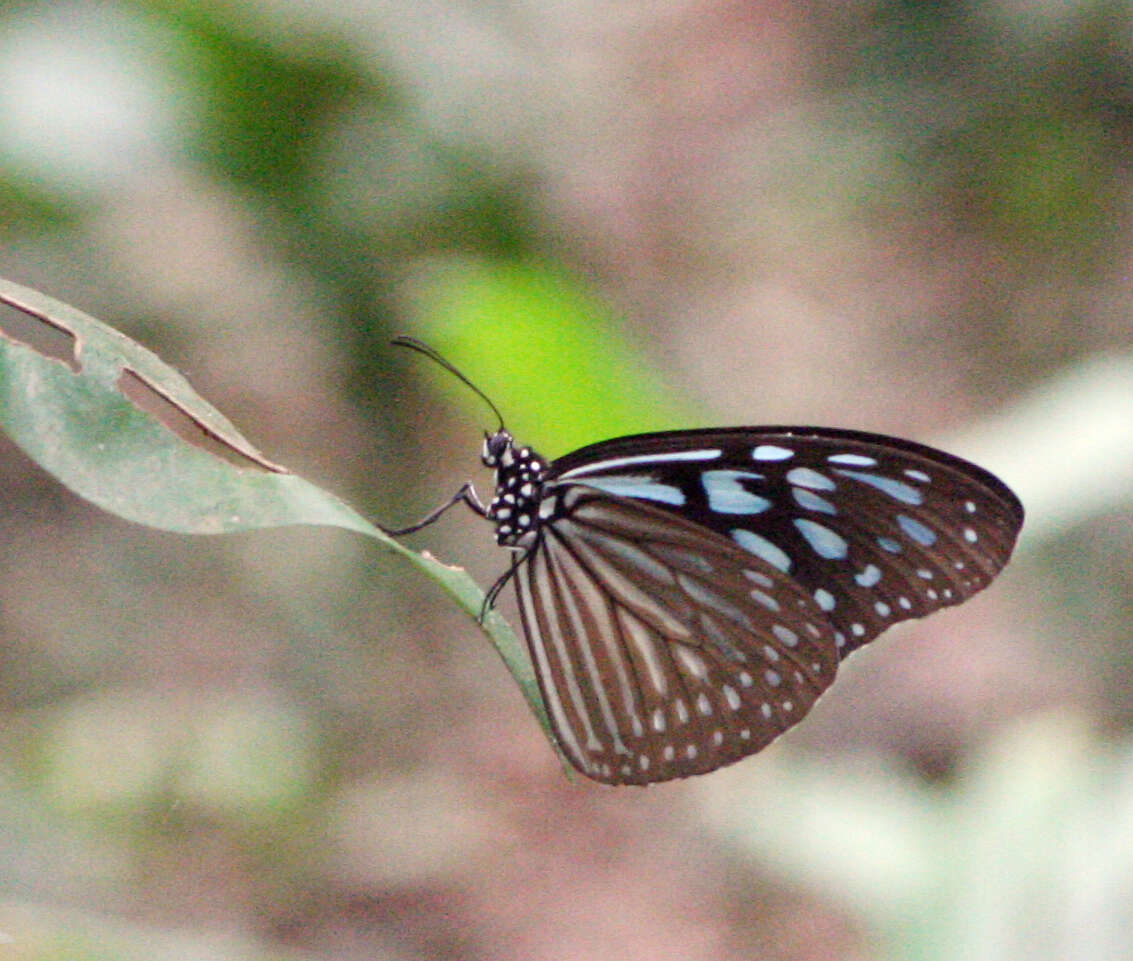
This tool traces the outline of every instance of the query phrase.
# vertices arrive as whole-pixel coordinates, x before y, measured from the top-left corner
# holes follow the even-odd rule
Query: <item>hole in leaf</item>
[[[77,338],[71,331],[53,322],[10,306],[0,304],[0,335],[11,341],[22,344],[45,357],[64,363],[73,373],[80,373],[81,367],[76,357]]]
[[[156,418],[168,429],[187,442],[238,467],[245,468],[250,466],[262,470],[270,470],[270,466],[247,455],[210,430],[184,409],[159,392],[146,381],[129,368],[123,368],[117,382],[118,388],[139,410]]]

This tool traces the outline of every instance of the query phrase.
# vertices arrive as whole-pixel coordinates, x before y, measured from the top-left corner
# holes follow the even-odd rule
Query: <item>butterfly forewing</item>
[[[767,562],[708,529],[645,503],[564,482],[545,496],[553,499],[539,539],[516,578],[521,614],[544,698],[559,740],[572,763],[589,776],[608,783],[645,783],[706,772],[754,752],[801,719],[833,680],[838,662],[834,629],[809,592]]]
[[[555,462],[551,473],[562,482],[585,484],[614,496],[631,498],[677,515],[730,540],[758,556],[807,591],[834,629],[843,655],[877,636],[891,624],[961,602],[987,585],[1008,561],[1023,517],[1022,507],[1009,489],[989,473],[959,458],[907,441],[856,432],[814,428],[743,428],[730,430],[687,431],[629,437],[587,447]]]

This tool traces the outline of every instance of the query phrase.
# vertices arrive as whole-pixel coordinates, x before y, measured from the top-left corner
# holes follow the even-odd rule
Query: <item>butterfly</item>
[[[583,775],[611,785],[641,785],[709,772],[753,754],[800,721],[834,680],[841,660],[892,625],[961,603],[989,585],[1009,561],[1025,512],[1014,492],[991,473],[960,458],[911,441],[863,432],[817,427],[745,427],[672,431],[616,438],[582,448],[551,462],[513,439],[501,419],[497,431],[485,434],[481,461],[495,472],[495,494],[486,507],[467,483],[450,501],[413,526],[388,532],[398,536],[418,530],[461,501],[495,525],[496,542],[514,552],[510,570],[494,584],[485,603],[492,604],[507,581],[514,579],[526,642],[555,736],[565,756]],[[457,376],[499,413],[483,392],[431,348],[410,337],[393,341],[424,354]]]

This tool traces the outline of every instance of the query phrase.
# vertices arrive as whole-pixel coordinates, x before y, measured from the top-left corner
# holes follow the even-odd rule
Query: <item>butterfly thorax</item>
[[[539,511],[542,494],[542,483],[547,471],[547,461],[530,448],[517,446],[509,432],[501,429],[494,434],[486,436],[482,453],[482,462],[495,470],[495,493],[488,507],[487,518],[495,523],[497,543],[502,546],[528,548],[535,540],[540,519]]]

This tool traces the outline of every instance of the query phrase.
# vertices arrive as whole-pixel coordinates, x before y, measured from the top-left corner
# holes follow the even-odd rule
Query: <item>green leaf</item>
[[[118,517],[159,529],[190,534],[215,534],[303,524],[339,526],[372,537],[383,549],[406,560],[448,592],[478,624],[485,595],[465,571],[403,547],[339,498],[266,458],[221,413],[198,395],[181,375],[149,351],[107,325],[42,294],[0,279],[0,300],[25,315],[0,318],[0,424],[34,461],[74,492]],[[480,626],[503,658],[549,738],[555,743],[526,650],[504,619],[491,610]]]

